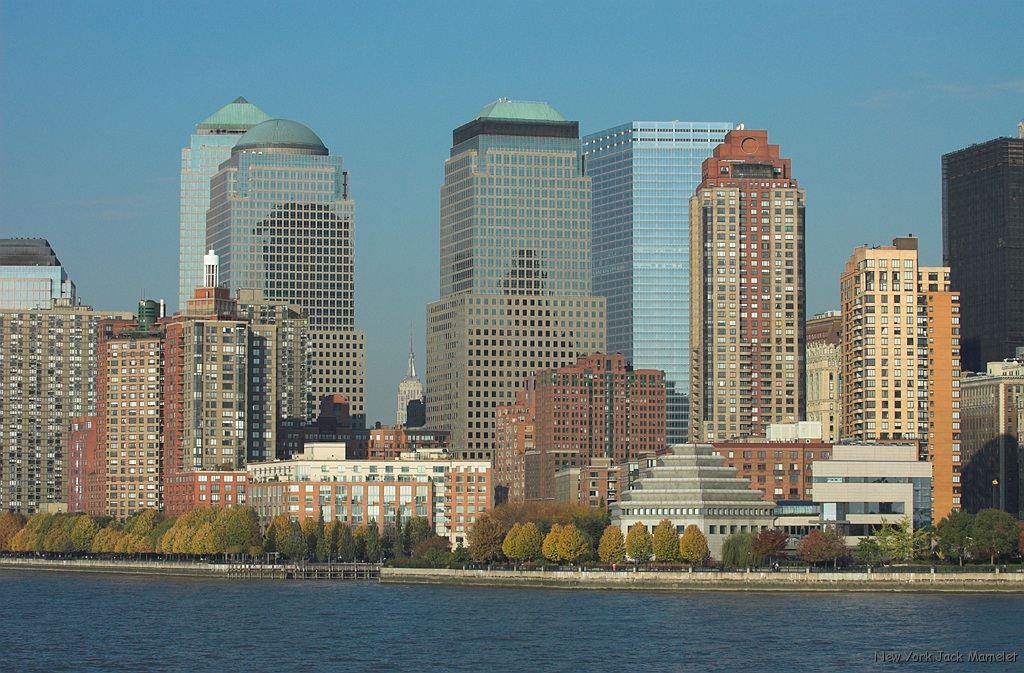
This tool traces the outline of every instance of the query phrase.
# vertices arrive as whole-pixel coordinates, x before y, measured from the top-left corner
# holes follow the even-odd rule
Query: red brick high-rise
[[[574,366],[543,370],[528,380],[528,389],[517,394],[517,404],[496,409],[497,441],[494,461],[496,485],[501,489],[508,488],[509,500],[554,498],[554,472],[561,467],[583,467],[595,458],[609,458],[619,465],[640,453],[664,451],[666,443],[666,391],[663,371],[656,370],[634,370],[621,355],[593,355],[579,358]],[[540,475],[531,465],[540,467]]]
[[[790,159],[781,158],[778,145],[769,144],[767,131],[738,130],[728,132],[724,141],[702,165],[703,179],[691,201],[691,342],[693,348],[690,437],[695,442],[719,442],[747,436],[764,436],[769,424],[802,421],[805,411],[804,379],[805,283],[804,248],[804,192],[792,177]]]

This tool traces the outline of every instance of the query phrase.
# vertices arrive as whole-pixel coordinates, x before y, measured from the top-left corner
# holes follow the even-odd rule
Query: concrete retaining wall
[[[1024,573],[945,573],[787,572],[734,572],[640,571],[625,570],[616,572],[583,570],[569,571],[452,570],[440,569],[383,568],[380,577],[381,583],[435,584],[573,589],[696,590],[759,591],[921,591],[1024,592]]]

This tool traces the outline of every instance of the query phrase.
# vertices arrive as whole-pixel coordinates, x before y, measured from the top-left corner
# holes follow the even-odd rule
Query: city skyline
[[[769,132],[791,158],[808,195],[808,315],[839,306],[836,280],[850,249],[912,233],[920,239],[923,263],[941,264],[941,155],[1001,136],[1013,136],[1024,111],[1024,79],[1015,68],[1024,53],[1005,2],[939,6],[899,5],[818,6],[802,2],[776,8],[768,18],[736,11],[736,30],[775,32],[783,37],[768,52],[755,40],[726,52],[712,50],[719,37],[707,21],[692,21],[694,6],[645,5],[659,21],[623,26],[615,6],[544,5],[552,21],[536,22],[529,2],[513,11],[468,5],[439,17],[427,7],[315,8],[302,12],[271,6],[222,14],[225,21],[192,22],[189,11],[157,7],[6,5],[0,10],[0,157],[0,201],[5,213],[3,236],[47,238],[77,284],[82,302],[106,311],[133,310],[141,291],[174,307],[177,284],[180,154],[199,120],[240,96],[277,116],[301,120],[322,135],[326,145],[345,158],[358,198],[356,329],[367,331],[367,421],[390,421],[398,384],[406,372],[407,328],[414,330],[417,351],[425,352],[423,306],[437,299],[439,165],[446,154],[451,129],[498,97],[548,101],[587,134],[638,119],[732,119]],[[320,54],[324,42],[345,44],[345,74]],[[273,36],[292,27],[309,39],[285,44]],[[563,37],[567,24],[588,44],[613,44],[603,51]],[[499,35],[471,28],[500,19],[507,29]],[[460,43],[436,38],[434,28],[470,36]],[[677,78],[655,64],[686,63]]]

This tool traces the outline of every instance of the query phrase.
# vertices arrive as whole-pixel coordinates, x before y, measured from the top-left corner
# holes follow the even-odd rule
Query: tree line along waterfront
[[[1006,513],[990,508],[976,514],[956,511],[931,528],[913,531],[907,518],[887,523],[853,549],[846,547],[841,533],[835,525],[812,530],[793,545],[787,533],[780,529],[733,533],[724,540],[721,560],[710,558],[708,541],[695,524],[686,527],[681,536],[668,520],[662,520],[652,533],[642,524],[631,525],[626,534],[610,522],[607,511],[579,505],[529,502],[503,504],[483,514],[469,532],[468,546],[452,549],[448,540],[434,534],[427,519],[417,516],[383,528],[374,522],[353,527],[337,521],[304,520],[301,524],[281,515],[262,527],[254,508],[197,508],[180,517],[168,517],[154,510],[144,510],[123,521],[79,513],[37,513],[28,519],[13,511],[0,514],[0,552],[38,555],[136,557],[210,557],[253,558],[269,555],[291,561],[386,562],[393,566],[456,567],[470,563],[532,565],[618,564],[742,568],[777,564],[846,565],[852,563],[870,566],[918,561],[962,566],[966,563],[1018,563],[1024,553],[1024,526]]]

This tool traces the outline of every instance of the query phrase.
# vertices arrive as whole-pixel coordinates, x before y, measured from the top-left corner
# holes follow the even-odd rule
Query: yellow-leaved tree
[[[625,547],[626,553],[636,564],[649,562],[652,552],[652,537],[644,524],[637,522],[630,527],[627,534],[625,542]]]
[[[516,563],[523,560],[519,554],[518,544],[518,540],[522,527],[517,521],[506,535],[502,544],[502,550],[506,557]]]
[[[567,524],[560,529],[558,540],[558,552],[561,559],[572,563],[576,563],[583,559],[590,552],[590,546],[586,539],[577,527],[572,524]]]
[[[679,536],[670,520],[664,519],[660,521],[653,534],[652,543],[653,551],[655,558],[658,562],[670,562],[679,560],[680,556],[680,543]]]
[[[614,525],[609,525],[605,530],[599,543],[598,550],[598,556],[602,563],[609,564],[613,564],[622,563],[625,559],[626,554],[625,541],[620,528]]]
[[[679,542],[679,548],[682,559],[691,563],[702,563],[709,557],[710,553],[706,538],[695,524],[690,524],[686,528]]]
[[[557,524],[553,524],[548,534],[545,538],[542,544],[542,552],[545,558],[556,563],[560,562],[562,559],[560,552],[560,548],[559,539],[562,526]]]

